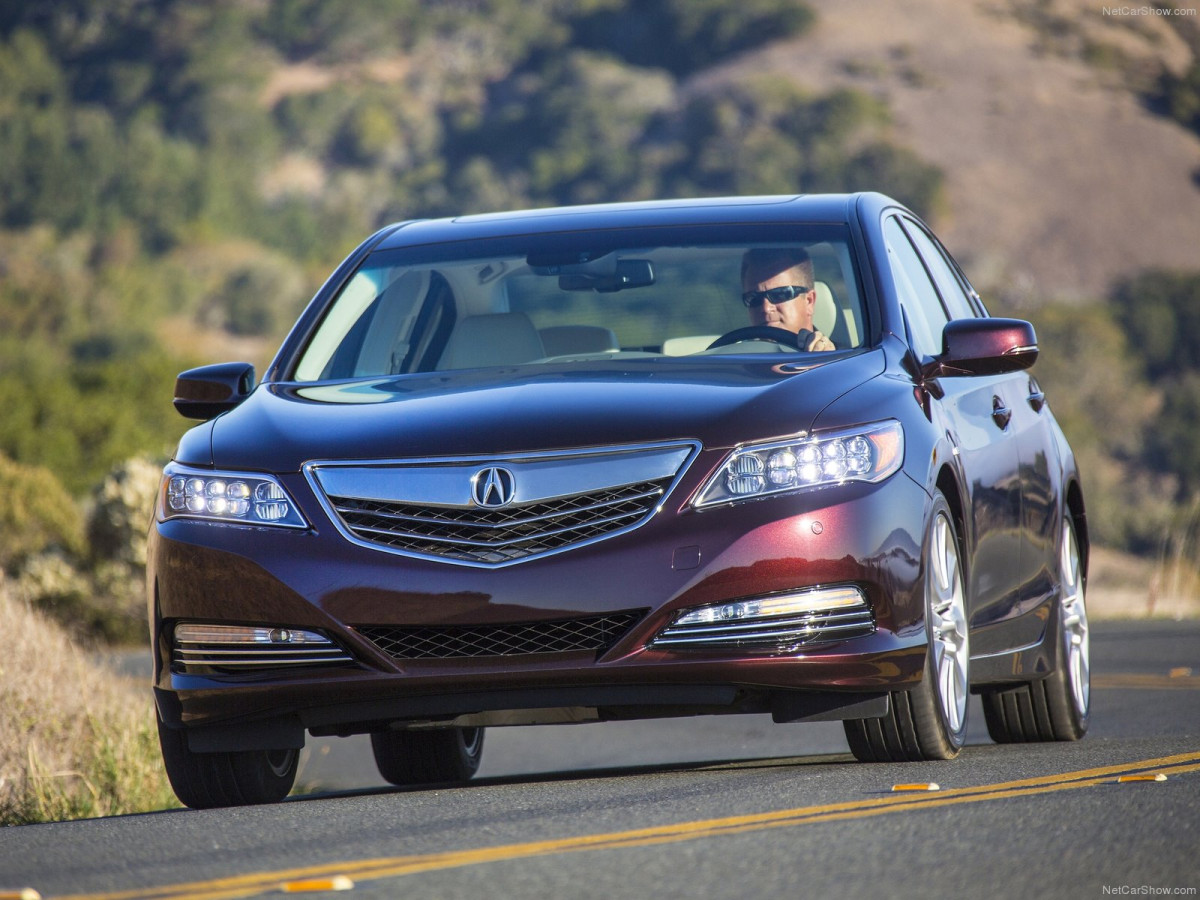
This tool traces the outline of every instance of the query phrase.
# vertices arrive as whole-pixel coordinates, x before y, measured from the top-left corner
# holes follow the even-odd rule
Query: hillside
[[[1095,298],[1107,292],[1113,279],[1150,266],[1194,270],[1200,262],[1200,137],[1148,109],[1135,90],[1139,76],[1160,64],[1178,73],[1192,63],[1192,51],[1162,16],[1104,16],[1100,2],[1007,0],[810,0],[818,19],[812,31],[700,76],[706,82],[743,76],[747,70],[768,71],[794,79],[815,92],[850,86],[883,99],[891,113],[895,140],[944,170],[946,195],[934,219],[948,245],[959,254],[982,290],[1003,291],[1006,300]],[[1178,5],[1194,12],[1195,2]]]
[[[721,65],[701,69],[680,86],[680,94],[697,98],[767,72],[816,97],[844,87],[879,99],[890,115],[890,140],[943,171],[943,193],[933,218],[944,238],[962,257],[979,284],[1016,306],[1050,300],[1090,300],[1107,294],[1114,280],[1144,268],[1193,269],[1200,263],[1200,136],[1149,108],[1141,89],[1160,68],[1180,74],[1193,63],[1193,50],[1163,16],[1105,14],[1094,0],[810,0],[816,23],[798,37],[771,42]],[[263,106],[361,84],[403,87],[430,59],[401,54],[392,57],[320,64],[310,59],[273,66],[260,93]],[[318,194],[329,187],[329,170],[309,154],[284,154],[263,182],[264,193]],[[639,92],[647,107],[662,108],[670,91],[654,69],[642,74]],[[506,186],[497,183],[495,200],[503,203]],[[1183,3],[1178,8],[1195,12],[1197,3]]]
[[[1094,544],[1140,556],[1160,594],[1195,595],[1200,506],[1200,304],[1200,25],[1196,16],[1112,15],[1096,0],[401,0],[264,0],[199,4],[182,0],[74,0],[70,3],[0,4],[0,482],[0,571],[30,601],[109,637],[141,633],[141,557],[125,533],[139,530],[162,463],[186,425],[169,404],[174,374],[192,365],[241,358],[263,365],[312,292],[345,253],[379,226],[398,219],[613,200],[704,195],[883,190],[930,219],[997,311],[1033,318],[1044,351],[1036,372],[1082,463]]]

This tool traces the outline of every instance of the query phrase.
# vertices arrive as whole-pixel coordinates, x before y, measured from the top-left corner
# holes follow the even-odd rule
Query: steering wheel
[[[709,345],[709,350],[744,341],[758,340],[779,343],[803,351],[807,349],[814,336],[814,332],[803,329],[798,332],[766,325],[754,325],[736,329],[723,335]]]

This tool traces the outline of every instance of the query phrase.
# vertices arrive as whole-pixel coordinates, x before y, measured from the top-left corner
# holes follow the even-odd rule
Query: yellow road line
[[[1117,689],[1135,689],[1200,690],[1200,676],[1190,675],[1182,676],[1166,674],[1119,673],[1107,674],[1097,674],[1093,673],[1091,677],[1091,686],[1096,688]]]
[[[1200,752],[1000,783],[923,794],[880,794],[845,802],[689,822],[624,831],[437,853],[356,861],[344,861],[296,869],[260,873],[105,894],[75,895],[60,900],[229,900],[275,891],[282,882],[338,876],[359,882],[486,863],[586,851],[635,848],[732,835],[775,828],[840,821],[927,808],[1020,797],[1115,783],[1120,776],[1150,772],[1174,775],[1200,771]]]

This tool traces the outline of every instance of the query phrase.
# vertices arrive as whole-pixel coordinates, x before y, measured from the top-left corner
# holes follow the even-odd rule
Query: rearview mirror
[[[603,293],[614,292],[626,289],[654,285],[655,277],[651,261],[646,259],[618,259],[614,271],[605,272],[585,272],[559,275],[559,289],[566,291],[594,291]]]
[[[1023,320],[1003,318],[957,319],[948,323],[943,330],[943,352],[923,369],[925,377],[942,377],[1001,374],[1026,369],[1033,365],[1038,355],[1037,338],[1032,324]]]
[[[256,372],[252,363],[234,362],[206,366],[185,371],[178,376],[175,385],[173,405],[180,414],[188,418],[207,420],[239,405],[254,388]]]

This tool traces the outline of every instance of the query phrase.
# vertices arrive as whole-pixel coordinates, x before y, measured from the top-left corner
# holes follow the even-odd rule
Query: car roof
[[[796,195],[702,198],[627,202],[488,213],[399,223],[387,229],[374,249],[387,249],[433,243],[594,229],[733,224],[768,224],[773,222],[846,223],[853,217],[857,199],[867,196],[887,200],[879,195],[847,194]]]

